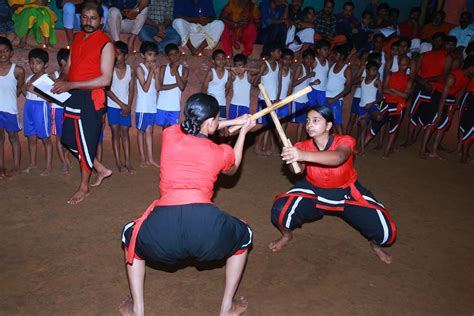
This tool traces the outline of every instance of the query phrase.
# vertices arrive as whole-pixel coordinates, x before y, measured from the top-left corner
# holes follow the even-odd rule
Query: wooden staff
[[[312,88],[308,86],[308,87],[305,88],[299,91],[288,96],[282,100],[279,101],[273,104],[269,107],[263,109],[258,112],[254,113],[250,118],[253,120],[255,120],[266,115],[275,110],[285,105],[306,94],[310,92],[311,92]],[[239,130],[242,127],[239,125],[237,125],[230,128],[229,129],[229,133],[233,133]]]
[[[287,137],[284,130],[275,111],[271,111],[270,114],[277,131],[282,143],[285,147],[291,147],[291,143],[289,139]],[[272,105],[271,101],[263,85],[260,83],[258,86],[262,94],[264,99],[267,106],[267,108],[271,107]],[[294,162],[291,164],[295,173],[301,173],[301,170],[299,165],[298,162]]]

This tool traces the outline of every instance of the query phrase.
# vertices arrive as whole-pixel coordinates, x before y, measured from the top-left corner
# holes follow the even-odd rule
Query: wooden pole
[[[308,86],[308,87],[305,88],[271,105],[271,107],[268,107],[260,111],[253,114],[250,118],[253,120],[255,120],[266,115],[275,110],[281,107],[310,92],[311,92],[312,88]],[[239,130],[242,126],[238,125],[236,126],[230,127],[228,132],[233,133]]]
[[[282,143],[285,147],[291,147],[291,143],[287,137],[286,135],[275,111],[271,111],[270,114],[277,131]],[[271,101],[263,85],[260,83],[258,86],[264,98],[264,100],[267,106],[267,108],[271,107],[272,105]],[[299,162],[295,162],[291,164],[295,173],[301,173],[301,169],[298,163]]]

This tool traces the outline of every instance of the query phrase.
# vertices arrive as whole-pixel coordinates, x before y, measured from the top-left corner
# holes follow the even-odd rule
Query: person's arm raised
[[[235,156],[235,160],[233,166],[228,170],[223,172],[224,174],[229,175],[234,175],[237,171],[240,166],[242,159],[245,140],[246,135],[256,124],[255,120],[251,120],[250,118],[247,118],[239,133],[238,139],[237,140],[233,148]]]

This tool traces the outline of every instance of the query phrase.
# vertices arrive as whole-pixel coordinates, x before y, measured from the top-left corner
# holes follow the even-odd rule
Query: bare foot
[[[371,241],[370,245],[375,254],[378,256],[381,261],[387,264],[391,264],[392,262],[392,257],[383,251],[381,247],[378,245],[372,242]]]
[[[433,152],[429,154],[429,157],[432,158],[436,158],[443,161],[444,160],[446,160],[438,154],[439,153]]]
[[[143,168],[147,167],[147,162],[143,161],[140,163],[140,167]]]
[[[420,158],[426,160],[427,158],[427,152],[424,152],[420,151],[419,156]]]
[[[133,301],[131,297],[129,295],[119,306],[119,311],[120,315],[125,316],[133,316],[135,315],[133,311]]]
[[[64,162],[62,168],[61,173],[63,175],[69,175],[69,164],[65,162],[65,164]]]
[[[134,174],[136,174],[136,170],[130,165],[126,166],[126,168],[128,172],[129,173],[133,175]]]
[[[269,246],[269,247],[272,252],[276,252],[280,250],[289,243],[292,239],[292,235],[288,236],[281,235],[280,239],[272,241]]]
[[[160,168],[160,165],[156,162],[152,160],[153,161],[148,161],[146,165],[150,167]]]
[[[118,169],[120,173],[124,173],[128,172],[128,170],[125,166],[121,165],[123,166],[119,166]]]
[[[400,147],[405,148],[409,147],[411,144],[411,143],[407,141],[408,142],[405,142],[401,144],[400,143]]]
[[[240,315],[246,311],[248,307],[248,302],[242,295],[240,298],[236,299],[233,300],[232,305],[229,309],[225,310],[221,310],[220,315],[221,316],[229,316]]]
[[[96,187],[100,185],[104,179],[105,179],[111,176],[112,175],[112,171],[108,169],[104,169],[106,170],[100,173],[98,172],[94,182],[90,183],[91,188],[92,187]]]
[[[89,191],[87,190],[83,190],[79,189],[79,190],[75,192],[73,196],[67,201],[68,204],[73,205],[77,204],[81,202],[89,195]]]
[[[22,170],[22,173],[29,174],[32,169],[36,169],[37,168],[36,165],[29,165],[28,167]]]
[[[386,159],[384,160],[389,159],[389,154],[384,154],[382,157],[382,159]]]
[[[40,176],[49,176],[51,172],[51,169],[47,168],[45,168],[40,174]]]

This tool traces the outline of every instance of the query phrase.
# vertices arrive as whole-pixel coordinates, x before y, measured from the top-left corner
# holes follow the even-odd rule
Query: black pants
[[[83,90],[73,90],[69,92],[73,95],[65,102],[64,107],[65,108],[62,134],[61,141],[65,147],[73,153],[79,160],[81,168],[85,169],[90,173],[92,172],[93,164],[96,154],[102,128],[102,118],[104,111],[95,109],[91,95],[91,91]]]
[[[277,197],[272,208],[271,217],[272,223],[278,227],[282,227],[291,230],[301,227],[303,224],[321,219],[325,214],[329,214],[339,216],[361,233],[367,240],[376,242],[379,245],[389,246],[395,241],[396,235],[396,227],[383,205],[376,201],[372,193],[363,187],[360,183],[356,182],[353,188],[322,189],[315,186],[306,180],[302,180],[289,190],[288,192]],[[356,199],[360,192],[361,198]]]

